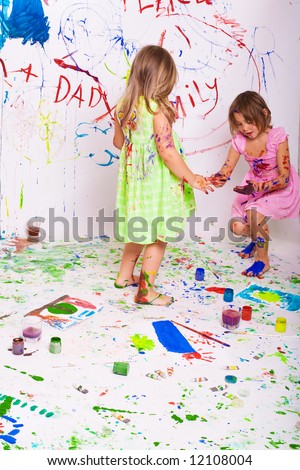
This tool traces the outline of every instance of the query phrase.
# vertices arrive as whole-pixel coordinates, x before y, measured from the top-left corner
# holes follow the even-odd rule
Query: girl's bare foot
[[[269,259],[267,258],[265,259],[256,259],[255,261],[249,268],[242,272],[242,275],[244,275],[248,277],[256,277],[260,278],[266,272],[270,269]]]
[[[146,293],[148,294],[143,295],[139,292],[135,297],[135,302],[139,304],[153,305],[156,306],[168,306],[172,304],[174,302],[174,298],[154,291],[150,291]]]
[[[248,258],[253,257],[256,251],[256,243],[253,241],[251,241],[245,248],[238,253],[238,257],[239,256],[244,259]]]
[[[117,288],[124,288],[129,286],[133,286],[137,287],[139,282],[139,276],[134,276],[134,275],[127,279],[123,279],[118,276],[114,283],[114,286]]]

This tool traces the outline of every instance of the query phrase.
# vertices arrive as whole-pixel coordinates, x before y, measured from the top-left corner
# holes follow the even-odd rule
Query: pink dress
[[[270,217],[274,219],[295,218],[299,216],[300,208],[300,179],[294,167],[290,164],[290,177],[288,185],[284,188],[267,193],[263,192],[259,192],[248,195],[236,193],[232,208],[232,215],[234,218],[239,217],[246,219],[246,210],[255,209],[266,217]],[[249,170],[244,177],[241,185],[247,185],[246,180],[251,180],[260,182],[272,180],[278,176],[278,170],[276,156],[278,145],[287,139],[287,135],[282,127],[270,129],[267,141],[267,153],[259,158],[254,158],[245,152],[246,142],[246,137],[242,134],[238,132],[232,140],[232,145],[235,150],[244,156],[245,160],[249,163]]]

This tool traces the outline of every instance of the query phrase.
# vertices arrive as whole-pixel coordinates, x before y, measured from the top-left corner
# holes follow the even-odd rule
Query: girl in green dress
[[[121,150],[120,157],[117,189],[115,235],[116,239],[125,243],[120,269],[114,286],[120,288],[138,283],[138,290],[135,299],[135,303],[163,306],[168,306],[175,300],[171,297],[154,290],[154,283],[168,242],[182,240],[185,220],[196,207],[193,188],[199,189],[207,193],[213,189],[209,180],[192,172],[187,165],[179,139],[172,127],[177,113],[168,98],[178,78],[175,62],[169,52],[160,46],[148,45],[139,50],[133,62],[125,92],[116,107],[115,118],[114,145]],[[134,275],[134,268],[144,248],[144,253],[139,277]]]

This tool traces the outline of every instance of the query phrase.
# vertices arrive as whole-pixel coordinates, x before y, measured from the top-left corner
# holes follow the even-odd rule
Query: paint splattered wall
[[[114,105],[124,89],[126,74],[138,49],[148,43],[161,44],[171,52],[177,64],[180,80],[171,98],[179,113],[176,129],[183,141],[189,164],[195,172],[209,175],[218,170],[226,155],[230,136],[226,120],[228,107],[235,95],[247,89],[261,92],[268,102],[272,112],[274,125],[283,126],[289,134],[292,162],[297,166],[298,128],[298,90],[299,62],[296,58],[299,45],[298,34],[299,3],[294,1],[254,0],[250,2],[211,0],[109,0],[76,2],[71,0],[7,0],[0,3],[1,140],[0,144],[1,186],[1,233],[4,238],[12,233],[23,234],[26,220],[35,216],[44,218],[44,226],[50,238],[95,236],[111,231],[110,218],[114,209],[118,156],[118,151],[112,146]],[[229,185],[212,195],[197,194],[198,213],[202,218],[217,217],[222,225],[229,218],[233,184],[240,180],[245,169],[241,161]],[[102,222],[96,221],[100,211]]]

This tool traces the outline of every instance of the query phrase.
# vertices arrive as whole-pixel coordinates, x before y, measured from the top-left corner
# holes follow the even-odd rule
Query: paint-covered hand
[[[223,173],[219,172],[216,173],[210,176],[210,178],[209,178],[211,183],[214,187],[218,188],[222,187],[226,183],[228,179]]]
[[[248,195],[253,193],[259,191],[259,188],[257,183],[253,181],[249,180],[246,181],[247,185],[241,186],[237,186],[233,188],[234,191],[241,194]]]
[[[196,189],[198,189],[208,194],[209,191],[213,192],[214,190],[211,184],[210,178],[203,177],[202,175],[194,174],[195,178],[194,182],[191,185]]]

